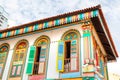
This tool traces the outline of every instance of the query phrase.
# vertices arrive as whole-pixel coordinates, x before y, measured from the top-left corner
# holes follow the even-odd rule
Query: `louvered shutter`
[[[77,60],[77,56],[78,58],[77,51],[77,40],[72,40],[71,43],[71,71],[73,71],[77,70],[77,65],[78,67]]]
[[[30,49],[29,57],[28,60],[27,67],[26,74],[32,74],[34,63],[34,59],[36,51],[36,47],[35,46],[31,46]]]
[[[58,48],[57,61],[57,71],[62,72],[64,71],[64,43],[65,42],[61,41],[59,42],[58,43]]]

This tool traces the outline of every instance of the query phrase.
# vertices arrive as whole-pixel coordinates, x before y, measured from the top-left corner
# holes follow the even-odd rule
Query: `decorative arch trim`
[[[81,38],[80,32],[78,30],[74,29],[71,29],[65,32],[64,33],[61,38],[61,40],[64,40],[64,37],[68,34],[72,32],[76,33],[78,37],[79,35]]]
[[[0,50],[1,52],[1,48],[4,46],[6,46],[8,49],[7,53],[9,51],[10,45],[8,43],[4,43],[0,45]]]
[[[21,79],[23,74],[22,74],[24,71],[25,64],[27,52],[29,45],[28,41],[25,39],[21,39],[23,40],[19,40],[14,47],[13,51],[14,49],[12,59],[10,67],[9,77],[10,79],[13,78],[18,78],[18,80]],[[20,47],[17,51],[17,48],[19,45],[20,44],[23,42],[27,43],[26,44],[26,47],[20,49]],[[18,57],[19,54],[19,58],[18,58],[19,59],[15,58],[15,56]],[[24,57],[21,57],[22,56]]]
[[[50,43],[50,38],[48,36],[44,35],[43,35],[39,37],[35,40],[34,45],[35,46],[37,46],[38,41],[42,39],[47,39],[48,43]]]
[[[23,40],[19,40],[14,47],[14,50],[16,50],[17,46],[22,42],[26,42],[27,46],[26,46],[28,49],[29,43],[26,39],[21,39]]]

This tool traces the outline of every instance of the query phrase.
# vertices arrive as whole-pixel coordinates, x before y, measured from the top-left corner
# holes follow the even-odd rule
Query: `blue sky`
[[[109,0],[0,0],[0,4],[9,14],[9,18],[11,26],[12,25],[18,25],[30,22],[36,20],[42,19],[47,17],[54,16],[60,14],[62,14],[68,12],[77,10],[82,9],[100,4],[102,7],[103,12],[108,25],[110,31],[116,47],[118,54],[120,53],[120,30],[119,24],[120,22],[120,18],[119,14],[120,10],[120,1],[118,0],[113,0],[115,1]],[[117,62],[112,63],[108,63],[108,67],[109,71],[115,73],[120,74],[120,58],[118,58]]]

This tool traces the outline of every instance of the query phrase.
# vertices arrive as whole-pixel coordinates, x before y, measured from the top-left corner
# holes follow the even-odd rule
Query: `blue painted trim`
[[[96,73],[95,75],[95,79],[100,80],[102,80]]]
[[[80,72],[73,72],[71,73],[65,73],[61,74],[61,78],[73,78],[80,77]]]

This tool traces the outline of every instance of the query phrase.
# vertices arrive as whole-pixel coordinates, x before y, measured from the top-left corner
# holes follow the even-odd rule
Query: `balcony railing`
[[[66,58],[68,59],[64,59],[64,72],[70,72],[70,58]]]
[[[39,64],[39,62],[34,62],[33,74],[38,74]]]

